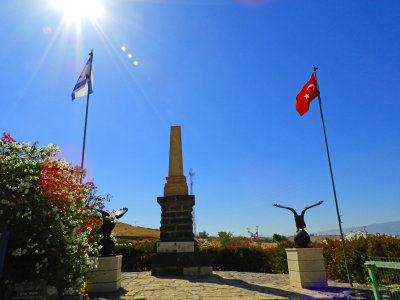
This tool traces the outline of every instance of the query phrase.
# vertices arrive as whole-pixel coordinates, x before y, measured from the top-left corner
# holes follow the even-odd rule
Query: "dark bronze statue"
[[[306,226],[304,219],[304,215],[306,211],[307,210],[311,208],[319,205],[323,203],[323,201],[319,201],[319,202],[314,204],[310,206],[305,207],[302,211],[300,215],[298,215],[296,211],[293,208],[280,205],[276,204],[274,204],[275,207],[284,208],[289,210],[293,212],[295,220],[297,231],[295,235],[294,240],[296,243],[296,247],[300,247],[302,248],[307,247],[310,242],[310,238],[308,234],[304,229]]]
[[[86,207],[89,209],[94,210],[100,213],[103,219],[103,223],[99,230],[96,232],[103,235],[103,236],[99,243],[102,247],[102,249],[100,249],[101,256],[113,256],[114,254],[113,252],[115,248],[115,244],[113,240],[111,238],[111,233],[114,228],[116,224],[116,222],[105,217],[111,217],[110,213],[102,210],[90,207]],[[124,208],[115,212],[115,218],[118,219],[122,217],[128,210],[128,208]]]

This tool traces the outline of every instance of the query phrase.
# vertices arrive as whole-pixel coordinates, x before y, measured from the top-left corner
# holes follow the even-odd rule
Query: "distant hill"
[[[154,239],[152,238],[157,238],[157,240],[160,236],[160,231],[156,229],[153,229],[136,226],[133,226],[129,224],[121,222],[117,222],[117,223],[113,231],[118,239],[137,240],[141,240],[149,238]]]
[[[381,233],[379,234],[394,235],[400,235],[400,221],[392,221],[394,222],[379,223],[367,225],[366,228],[367,233],[372,234]],[[339,233],[339,228],[335,229],[333,229],[322,231],[316,232],[313,234],[318,235],[338,235]],[[345,234],[351,231],[356,231],[363,230],[363,226],[357,226],[353,227],[349,227],[343,228],[343,234]]]

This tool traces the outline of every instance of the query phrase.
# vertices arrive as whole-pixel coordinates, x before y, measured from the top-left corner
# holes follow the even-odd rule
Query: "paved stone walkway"
[[[121,289],[117,292],[112,294],[90,295],[91,299],[106,299],[110,300],[121,299],[171,299],[175,300],[182,299],[203,299],[208,300],[221,299],[336,299],[373,299],[372,291],[370,287],[355,284],[352,289],[348,284],[342,283],[328,282],[329,287],[310,290],[311,289],[302,289],[289,286],[289,278],[287,274],[275,274],[253,273],[230,271],[214,271],[212,276],[198,277],[185,277],[181,276],[171,277],[152,277],[149,272],[126,272],[122,273]]]

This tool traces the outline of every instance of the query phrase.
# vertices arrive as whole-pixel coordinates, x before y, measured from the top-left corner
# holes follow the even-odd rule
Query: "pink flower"
[[[7,135],[4,131],[3,136],[3,138],[1,138],[1,141],[5,143],[9,143],[9,144],[17,142],[10,136],[9,132]]]

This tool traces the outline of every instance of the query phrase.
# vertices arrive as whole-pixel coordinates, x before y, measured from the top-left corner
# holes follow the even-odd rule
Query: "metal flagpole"
[[[335,202],[338,221],[339,225],[341,240],[343,251],[344,260],[349,282],[351,287],[353,287],[352,279],[349,268],[346,253],[343,234],[342,230],[341,221],[338,205],[335,187],[334,179],[331,164],[330,157],[327,140],[326,133],[323,116],[321,103],[321,99],[318,84],[316,73],[317,68],[313,65],[315,79],[317,83],[318,91],[318,95],[319,105],[322,123],[325,141],[326,149],[328,160],[329,165],[332,184],[333,191]]]
[[[86,108],[85,125],[84,130],[83,145],[82,154],[81,165],[81,169],[83,169],[84,161],[85,147],[86,137],[87,121],[88,115],[89,99],[91,83],[92,64],[93,60],[93,48],[90,53],[89,52],[90,58],[89,76],[88,85],[87,101]],[[80,183],[82,183],[82,180],[83,174],[81,174]]]

